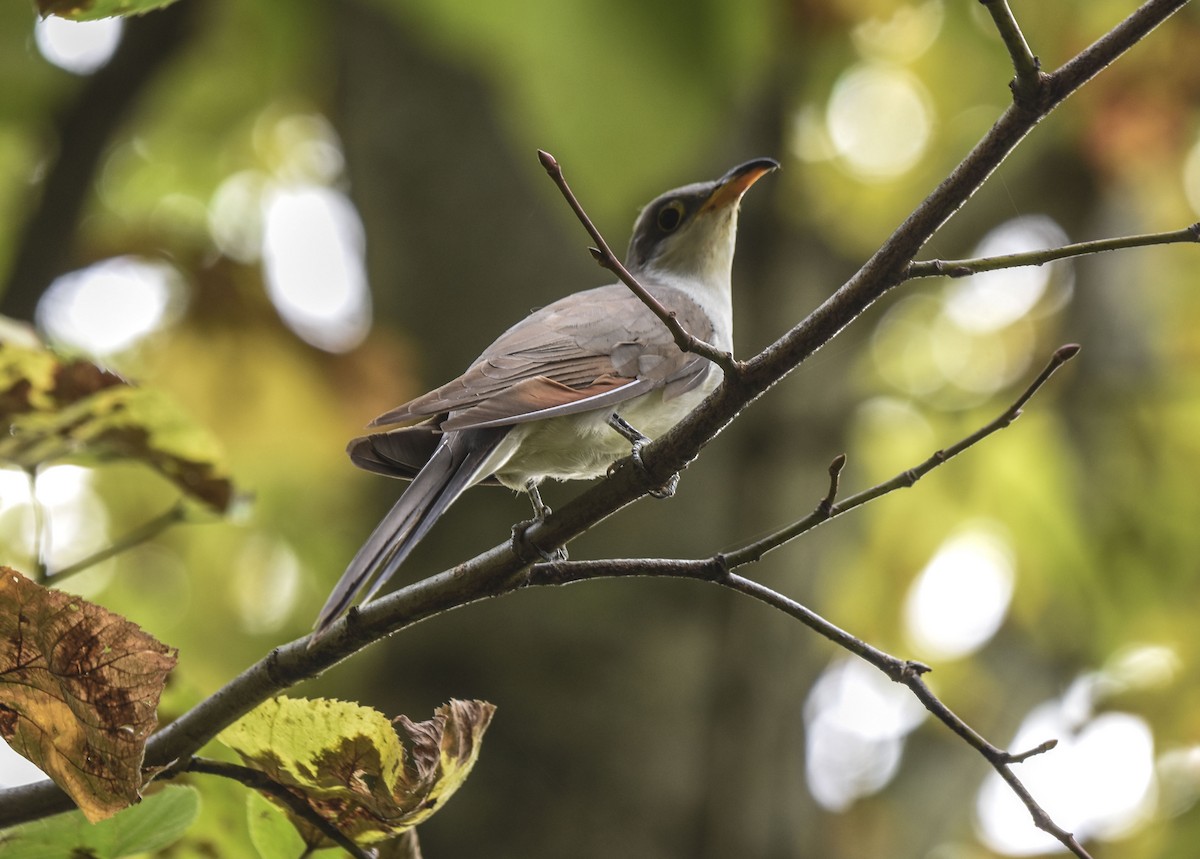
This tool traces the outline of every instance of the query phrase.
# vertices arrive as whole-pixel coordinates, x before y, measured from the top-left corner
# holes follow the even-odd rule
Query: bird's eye
[[[679,226],[683,219],[685,209],[682,203],[676,200],[664,205],[659,211],[657,215],[657,224],[659,228],[665,232],[672,232]]]

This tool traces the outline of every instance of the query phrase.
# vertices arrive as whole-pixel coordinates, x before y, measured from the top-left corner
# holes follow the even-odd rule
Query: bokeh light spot
[[[901,757],[904,737],[922,721],[925,711],[907,689],[891,681],[877,670],[856,659],[843,659],[829,666],[813,686],[805,706],[807,780],[815,800],[828,810],[840,811],[846,809],[857,799],[881,790],[895,774]]]
[[[989,522],[976,522],[965,526],[945,541],[912,584],[904,606],[907,633],[916,648],[926,657],[945,659],[960,658],[978,649],[994,635],[1006,615],[1012,594],[1015,575],[1013,554],[1008,541],[997,526]]]
[[[91,74],[109,61],[119,45],[123,30],[123,20],[116,17],[80,22],[71,21],[55,16],[48,16],[37,21],[34,30],[35,41],[39,51],[45,59],[56,66],[77,75]]]
[[[1021,763],[1020,778],[1057,824],[1074,833],[1082,842],[1095,838],[1111,840],[1128,834],[1147,819],[1156,796],[1153,738],[1149,727],[1141,717],[1119,712],[1106,712],[1080,723],[1073,718],[1063,698],[1041,704],[1029,713],[1008,748],[1018,751],[1032,748],[1049,739],[1059,740],[1057,748]],[[1003,780],[995,773],[989,775],[980,791],[977,803],[978,829],[984,842],[999,853],[1017,857],[1061,851],[1061,845],[1049,835],[1029,825],[1029,811]]]
[[[1039,266],[1028,266],[986,272],[951,282],[946,289],[946,314],[957,324],[966,330],[977,332],[993,331],[1007,326],[1029,313],[1041,299],[1050,281],[1055,263]],[[972,252],[974,257],[993,257],[1057,247],[1067,242],[1066,232],[1052,218],[1042,215],[1024,215],[1012,219],[992,229]]]
[[[932,132],[933,116],[931,104],[923,86],[913,75],[901,67],[880,63],[859,64],[843,74],[834,87],[826,113],[826,120],[833,145],[848,167],[861,178],[870,181],[893,178],[909,170],[925,153]]]
[[[151,333],[174,320],[182,310],[185,293],[183,279],[177,270],[165,262],[125,256],[109,259],[59,277],[50,286],[42,298],[37,311],[39,324],[54,342],[97,356],[107,356],[126,350]]]
[[[917,3],[903,3],[889,10],[890,15],[873,17],[855,27],[851,34],[858,52],[866,57],[885,59],[900,63],[912,62],[919,58],[934,42],[941,30],[944,18],[944,0],[925,0]]]
[[[267,174],[247,169],[234,174],[222,181],[211,198],[208,209],[208,230],[221,253],[230,258],[244,264],[256,263],[261,257],[263,236],[263,204],[269,181]]]
[[[371,315],[364,260],[365,244],[363,226],[352,203],[344,194],[323,186],[306,184],[270,189],[265,202],[263,241],[263,258],[268,293],[281,317],[302,339],[326,351],[341,352],[359,345],[369,329]]]
[[[256,535],[238,555],[235,598],[242,629],[251,634],[263,634],[275,632],[284,624],[294,607],[299,594],[300,562],[292,549],[285,542]]]

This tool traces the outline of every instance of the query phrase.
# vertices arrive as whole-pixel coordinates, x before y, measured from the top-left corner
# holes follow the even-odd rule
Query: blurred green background
[[[224,443],[233,477],[254,499],[237,517],[179,527],[69,583],[181,650],[162,716],[178,714],[277,644],[305,633],[331,584],[402,487],[352,469],[341,448],[370,418],[460,371],[494,335],[531,308],[606,279],[586,254],[586,237],[535,160],[535,148],[550,150],[612,245],[623,246],[638,207],[662,191],[766,154],[785,165],[746,197],[735,273],[738,353],[746,357],[781,335],[841,284],[982,134],[1008,102],[1009,60],[981,4],[964,0],[688,1],[186,0],[125,25],[42,23],[25,3],[0,4],[0,314],[39,322],[50,340],[168,392]],[[931,684],[950,706],[996,744],[1028,747],[1056,735],[1061,747],[1018,770],[1050,813],[1101,857],[1192,857],[1200,840],[1200,492],[1200,308],[1195,247],[1137,250],[958,281],[905,284],[753,406],[689,468],[672,502],[641,501],[572,545],[572,556],[707,556],[804,516],[824,492],[828,461],[845,451],[847,492],[892,476],[992,419],[1065,341],[1085,349],[1009,429],[920,482],[771,555],[749,572],[883,649],[932,664]],[[420,831],[426,857],[985,857],[1055,853],[983,762],[896,687],[781,615],[698,582],[617,581],[530,592],[464,609],[400,633],[296,692],[347,698],[422,720],[449,697],[487,698],[499,708],[468,786]],[[1200,17],[1189,7],[1044,123],[926,250],[926,257],[960,258],[1189,225],[1200,208]],[[51,567],[70,563],[170,506],[175,489],[142,468],[65,466],[45,471],[36,489],[51,518]],[[476,489],[453,509],[401,572],[409,581],[503,541],[528,504],[502,491]],[[1053,69],[1129,13],[1133,0],[1015,1],[1013,7],[1045,69]],[[203,820],[170,856],[250,856],[242,788],[202,778]],[[32,515],[23,475],[0,471],[0,562],[30,568]],[[580,491],[569,484],[545,490],[552,506]]]

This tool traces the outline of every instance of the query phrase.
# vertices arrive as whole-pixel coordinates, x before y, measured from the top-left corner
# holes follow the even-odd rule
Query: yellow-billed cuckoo
[[[622,283],[572,294],[532,313],[500,336],[460,377],[373,420],[370,427],[422,422],[359,437],[347,446],[352,461],[365,470],[413,481],[350,563],[316,620],[315,637],[322,636],[373,576],[378,576],[363,601],[375,595],[436,521],[466,488],[479,483],[495,483],[530,494],[539,518],[546,512],[536,488],[544,479],[590,479],[603,475],[612,464],[673,426],[719,384],[721,372],[706,359],[680,350],[663,322]],[[739,205],[743,193],[759,178],[779,166],[773,159],[760,158],[735,167],[718,180],[693,184],[667,192],[644,207],[636,222],[624,265],[690,334],[726,352],[732,349],[731,273]]]

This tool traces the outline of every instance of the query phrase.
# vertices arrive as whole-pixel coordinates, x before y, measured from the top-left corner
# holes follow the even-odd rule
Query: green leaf
[[[293,859],[304,854],[306,847],[304,841],[281,808],[268,800],[257,791],[249,791],[246,802],[248,827],[251,842],[261,859]]]
[[[172,844],[182,836],[199,812],[199,797],[194,788],[178,785],[168,785],[145,797],[141,803],[99,823],[91,823],[78,811],[32,822],[0,832],[0,851],[6,859],[43,859],[78,856],[90,859],[117,859],[161,849]]]
[[[260,769],[275,781],[306,797],[312,807],[355,841],[370,843],[393,837],[429,818],[465,781],[478,756],[481,739],[495,710],[488,702],[454,700],[437,709],[433,719],[418,724],[401,715],[393,723],[376,710],[341,701],[279,698],[268,701],[220,734],[219,739],[237,752],[247,765]],[[327,843],[319,831],[288,813],[306,843],[317,847]]]
[[[38,0],[38,8],[43,17],[51,15],[77,21],[93,20],[108,17],[138,15],[170,5],[176,0]]]
[[[233,486],[225,474],[220,447],[211,435],[184,415],[172,400],[157,390],[133,386],[117,375],[82,359],[65,359],[40,346],[0,340],[0,461],[30,470],[67,457],[77,461],[138,460],[154,468],[190,496],[223,513],[233,498]]]

